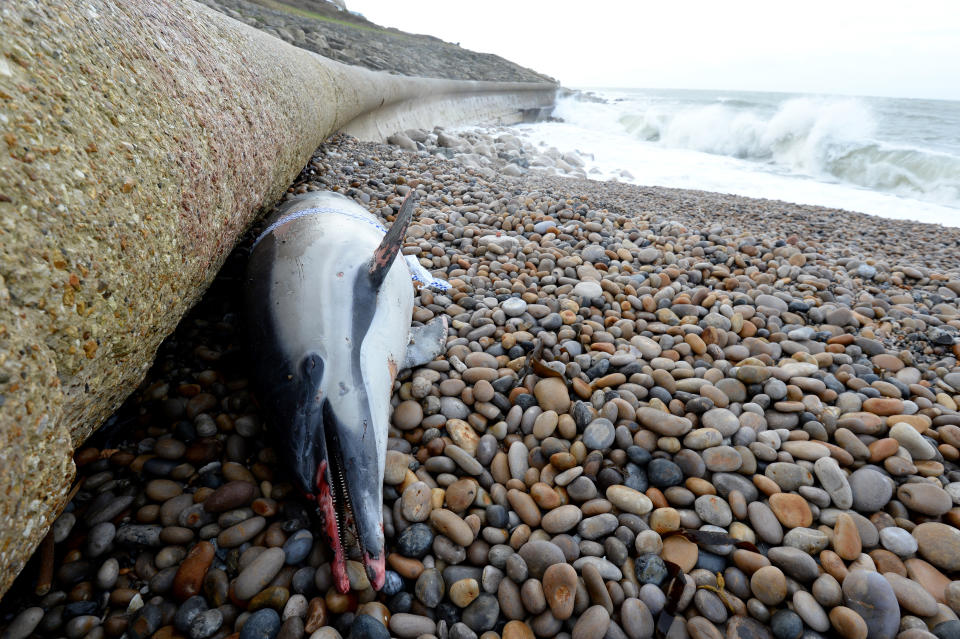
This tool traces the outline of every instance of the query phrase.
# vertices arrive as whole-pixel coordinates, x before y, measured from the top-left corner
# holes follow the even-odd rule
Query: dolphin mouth
[[[341,445],[336,430],[336,419],[323,420],[331,427],[324,428],[324,441],[325,455],[318,464],[315,479],[317,507],[322,520],[324,530],[334,553],[331,568],[334,584],[339,592],[346,593],[350,591],[350,580],[346,564],[349,541],[354,541],[360,552],[370,582],[375,590],[381,589],[385,581],[385,561],[383,549],[366,548],[355,511]],[[324,412],[328,414],[327,405]]]

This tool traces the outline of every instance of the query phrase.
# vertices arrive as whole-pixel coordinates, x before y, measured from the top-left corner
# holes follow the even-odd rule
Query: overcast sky
[[[554,77],[567,87],[691,88],[826,93],[960,99],[960,1],[809,0],[799,3],[703,0],[610,1],[604,0],[482,0],[346,0],[348,8],[379,24],[411,32],[430,34],[473,50],[491,52]]]

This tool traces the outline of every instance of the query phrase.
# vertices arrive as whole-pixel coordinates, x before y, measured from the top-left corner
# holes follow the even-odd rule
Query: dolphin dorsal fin
[[[406,230],[413,216],[415,202],[412,189],[403,202],[394,222],[375,251],[369,270],[369,276],[374,289],[378,288],[383,281],[402,245]]]

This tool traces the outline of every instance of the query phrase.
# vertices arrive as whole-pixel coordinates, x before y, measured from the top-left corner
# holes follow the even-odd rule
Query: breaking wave
[[[960,157],[928,149],[893,145],[877,140],[877,123],[871,109],[862,101],[851,98],[818,98],[800,97],[783,101],[774,112],[744,100],[729,100],[712,104],[691,106],[667,104],[652,104],[638,112],[636,102],[624,103],[617,121],[634,138],[669,148],[686,149],[767,163],[774,170],[807,175],[821,180],[842,182],[866,188],[953,206],[960,206]]]

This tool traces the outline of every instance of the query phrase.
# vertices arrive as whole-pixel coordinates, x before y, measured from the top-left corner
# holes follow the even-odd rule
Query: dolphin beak
[[[316,501],[324,533],[334,554],[331,565],[334,584],[342,594],[350,591],[350,582],[346,567],[347,552],[346,543],[351,536],[359,545],[369,579],[374,589],[380,590],[385,580],[384,541],[381,509],[382,495],[381,473],[375,446],[366,446],[364,440],[345,430],[326,400],[297,412],[311,422],[314,446],[312,455],[298,455],[294,460],[296,477],[312,477],[312,481],[304,488],[308,498]]]
[[[361,411],[363,424],[358,428],[351,428],[338,417],[330,402],[318,391],[324,365],[318,356],[310,355],[300,364],[299,379],[295,381],[296,406],[287,428],[282,431],[286,438],[285,447],[292,472],[307,498],[316,502],[323,529],[334,555],[331,566],[334,585],[342,594],[350,591],[350,582],[346,568],[348,531],[357,540],[371,585],[378,591],[385,582],[385,559],[382,517],[382,478],[383,474],[368,410]]]
[[[372,423],[366,414],[363,424],[358,428],[349,429],[349,435],[337,439],[342,457],[347,498],[352,511],[353,522],[368,576],[374,589],[379,590],[385,582],[385,562],[382,505],[383,501],[382,494],[383,461],[379,458]],[[343,432],[339,421],[334,417],[338,432]]]

